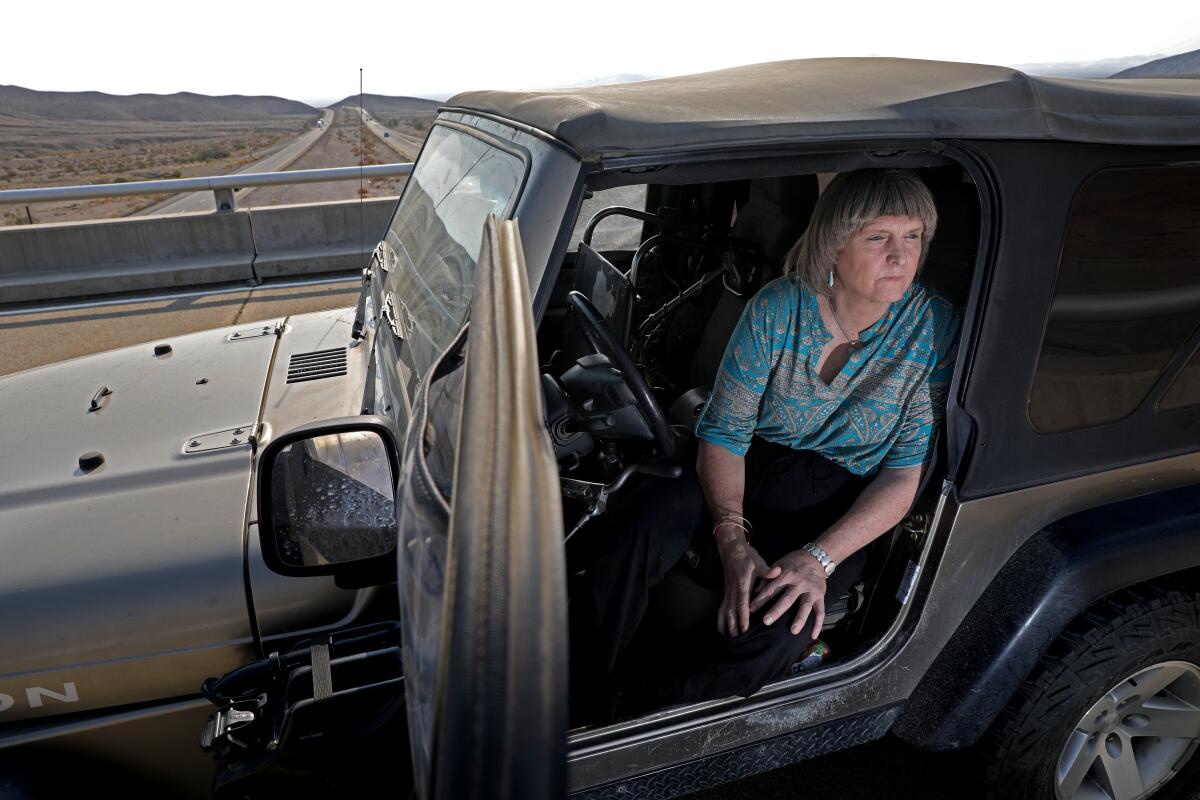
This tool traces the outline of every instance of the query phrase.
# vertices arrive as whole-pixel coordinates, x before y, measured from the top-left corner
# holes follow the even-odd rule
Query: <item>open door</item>
[[[544,422],[538,358],[525,267],[516,223],[487,217],[475,279],[469,325],[433,367],[417,393],[401,466],[397,499],[399,531],[398,574],[407,709],[417,795],[426,799],[510,798],[516,800],[563,797],[566,792],[567,679],[565,563],[557,467]]]

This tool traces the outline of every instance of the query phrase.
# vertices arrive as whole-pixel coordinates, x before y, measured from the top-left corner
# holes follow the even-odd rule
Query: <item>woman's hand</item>
[[[724,571],[724,597],[718,612],[717,628],[720,633],[732,637],[749,631],[751,606],[750,601],[752,588],[756,579],[769,580],[778,576],[781,570],[769,568],[761,556],[749,543],[738,528],[732,530],[718,529],[716,535],[717,545]]]
[[[822,628],[825,614],[824,601],[826,589],[826,578],[824,569],[814,557],[801,549],[789,553],[777,561],[772,570],[772,577],[757,592],[750,603],[749,612],[756,612],[775,599],[774,603],[764,615],[763,620],[768,626],[781,618],[794,604],[799,604],[790,629],[793,635],[799,635],[811,613],[813,620],[812,639],[817,638]]]

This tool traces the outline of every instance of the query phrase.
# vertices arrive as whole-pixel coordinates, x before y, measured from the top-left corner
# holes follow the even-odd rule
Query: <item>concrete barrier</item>
[[[374,245],[382,238],[396,203],[395,197],[367,200],[256,208],[225,213],[194,214],[7,227],[0,228],[0,307],[47,300],[76,299],[115,293],[204,286],[213,284],[362,270]]]
[[[49,224],[0,228],[0,305],[133,291],[253,280],[254,249],[249,217],[245,212],[224,214],[207,214]]]
[[[260,279],[319,273],[359,270],[366,266],[367,256],[383,236],[396,204],[396,197],[357,201],[254,208],[249,211],[256,254],[254,269]]]

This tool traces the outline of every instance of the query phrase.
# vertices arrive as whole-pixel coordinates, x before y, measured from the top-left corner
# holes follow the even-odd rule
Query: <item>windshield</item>
[[[384,239],[384,255],[388,272],[384,288],[384,304],[389,302],[405,341],[399,351],[409,395],[442,350],[450,343],[465,320],[470,300],[485,218],[490,212],[505,220],[511,212],[527,167],[521,157],[459,129],[437,124],[432,130]]]

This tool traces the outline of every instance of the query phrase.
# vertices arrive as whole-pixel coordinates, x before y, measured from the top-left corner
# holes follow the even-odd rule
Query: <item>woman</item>
[[[784,276],[768,284],[749,302],[729,342],[709,400],[696,426],[699,447],[697,474],[655,485],[610,518],[606,554],[589,568],[572,597],[572,687],[579,712],[593,718],[611,708],[607,693],[634,685],[620,676],[620,657],[645,615],[649,590],[685,552],[694,559],[715,546],[720,563],[723,598],[712,630],[690,643],[677,663],[659,663],[635,676],[640,703],[659,705],[751,693],[785,671],[821,631],[826,600],[842,595],[860,576],[867,543],[895,527],[913,503],[952,370],[957,319],[949,303],[913,282],[936,228],[936,211],[928,190],[914,173],[896,170],[866,170],[838,175],[820,197],[806,231],[787,256]]]

